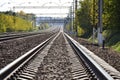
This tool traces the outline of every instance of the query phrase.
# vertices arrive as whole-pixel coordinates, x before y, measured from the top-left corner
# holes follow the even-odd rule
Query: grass
[[[120,40],[118,43],[111,47],[115,50],[115,51],[120,52]]]
[[[106,40],[106,44],[108,47],[112,47],[113,49],[114,50],[118,52],[120,52],[120,31],[118,30],[104,30],[103,35],[104,37],[105,35]]]
[[[103,33],[104,38],[105,36],[106,44],[105,43],[106,47],[112,47],[113,49],[114,50],[118,52],[120,52],[120,31],[116,30],[117,31],[113,30],[104,30]],[[92,36],[87,40],[91,42],[93,41]],[[95,43],[97,43],[97,37],[95,40]]]

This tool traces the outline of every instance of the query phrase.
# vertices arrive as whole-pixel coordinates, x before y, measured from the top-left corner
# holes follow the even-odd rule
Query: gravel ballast
[[[72,63],[70,62],[68,53],[64,38],[61,34],[54,42],[50,49],[49,50],[47,56],[45,56],[43,61],[40,65],[39,69],[38,67],[37,77],[36,75],[36,80],[70,80],[72,79],[72,75],[71,71],[72,71],[71,67]]]
[[[36,35],[27,37],[19,38],[15,39],[2,42],[0,42],[0,62],[1,60],[0,65],[0,69],[7,65],[8,64],[22,55],[28,51],[42,42],[48,38],[53,34],[51,33],[43,33],[45,34],[40,35],[42,34],[38,35]]]
[[[104,60],[108,63],[119,71],[120,71],[120,53],[117,52],[112,50],[111,48],[107,48],[103,49],[100,47],[96,45],[94,45],[86,40],[85,39],[77,38],[74,37],[74,39],[75,39],[81,44],[87,48],[98,56]]]

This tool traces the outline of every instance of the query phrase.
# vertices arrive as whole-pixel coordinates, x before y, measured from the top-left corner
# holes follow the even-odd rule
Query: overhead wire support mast
[[[73,4],[72,12],[73,16],[72,22],[73,20],[72,26],[73,24],[72,28],[73,26],[73,29],[75,29],[74,23],[75,13],[74,13],[75,11],[74,7],[75,8],[74,4],[74,0],[72,4]],[[74,32],[74,30],[72,31]]]
[[[77,20],[75,23],[76,32],[76,36],[78,36],[77,24]],[[77,7],[77,0],[75,0],[75,13],[76,15]],[[76,20],[76,16],[75,14],[75,18]]]
[[[97,29],[98,33],[98,43],[100,46],[103,45],[103,41],[102,30],[102,25],[103,27],[102,20],[102,15],[103,9],[102,8],[103,4],[103,0],[98,0],[98,29],[97,27],[98,31]]]
[[[102,5],[103,1],[104,0],[99,0],[99,22],[100,32],[102,32],[102,25],[103,27],[102,22],[102,14],[103,10],[102,7],[103,3]]]

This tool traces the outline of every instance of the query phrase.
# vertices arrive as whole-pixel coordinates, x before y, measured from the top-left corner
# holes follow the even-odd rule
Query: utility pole
[[[78,35],[77,24],[77,20],[75,23],[76,35],[77,37]],[[77,0],[75,0],[75,14],[76,14],[77,8]],[[76,19],[76,15],[75,16]]]
[[[102,20],[102,11],[103,11],[102,7],[103,3],[102,5],[103,1],[104,0],[98,0],[98,29],[97,27],[98,35],[98,43],[100,46],[103,45],[103,41],[102,30],[102,25],[103,27]]]
[[[73,21],[72,25],[73,29],[73,33],[75,28],[74,22],[75,24],[74,18],[75,20],[75,8],[74,10],[75,6],[74,0],[73,1],[72,5],[73,4],[72,12],[73,16],[72,22]]]
[[[73,28],[72,23],[72,6],[70,6],[70,32],[74,31],[73,30],[73,29],[72,26]]]

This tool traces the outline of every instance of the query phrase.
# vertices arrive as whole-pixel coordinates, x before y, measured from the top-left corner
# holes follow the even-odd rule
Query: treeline
[[[120,5],[120,0],[103,0],[103,16],[102,14],[103,22],[103,34],[106,40],[107,44],[107,45],[111,46],[115,45],[116,47],[116,43],[119,47],[120,46],[120,36],[119,38],[120,34],[120,7],[119,3]],[[97,18],[98,14],[97,12],[98,6],[97,7],[98,3],[98,0],[81,0],[80,3],[81,7],[76,11],[76,17],[75,22],[76,20],[77,25],[80,29],[81,30],[83,31],[80,33],[79,30],[77,31],[81,34],[78,35],[85,38],[90,38],[88,37],[92,36],[92,31],[93,27],[97,28],[98,22]],[[117,48],[119,51],[120,49],[120,48],[118,47]]]
[[[92,8],[92,3],[91,3],[91,0],[84,0],[80,2],[81,8],[77,10],[76,13],[75,21],[77,25],[78,36],[84,37],[87,38],[91,36],[92,33],[92,24],[91,24],[91,19],[93,19],[91,18],[91,15],[90,13]],[[80,30],[79,30],[80,29]],[[79,32],[80,31],[80,32]]]
[[[33,26],[32,21],[30,18],[31,18],[30,14],[29,17],[25,17],[29,15],[23,14],[23,12],[18,13],[14,13],[10,11],[8,12],[1,12],[0,15],[0,33],[5,32],[14,32],[25,31],[29,31],[33,30]]]
[[[49,28],[50,27],[49,23],[42,23],[38,26],[37,26],[39,30],[43,30]]]

